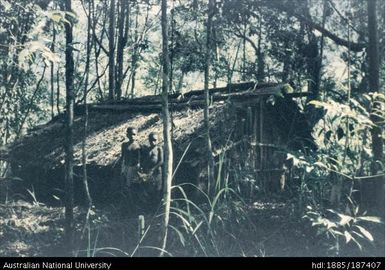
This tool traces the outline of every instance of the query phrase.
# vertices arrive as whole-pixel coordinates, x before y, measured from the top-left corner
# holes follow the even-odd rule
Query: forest
[[[385,1],[372,0],[0,0],[0,257],[7,257],[257,257],[385,257],[385,160],[384,156],[385,120]]]

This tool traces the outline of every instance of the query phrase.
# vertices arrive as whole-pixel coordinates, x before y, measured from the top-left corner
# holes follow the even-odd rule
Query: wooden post
[[[259,106],[255,105],[253,107],[253,123],[252,130],[253,128],[251,140],[252,152],[253,150],[252,155],[254,160],[254,166],[255,170],[259,169],[258,168],[258,158],[257,139],[258,117],[258,107]],[[250,188],[250,198],[252,201],[254,190],[254,185],[255,184],[251,183]],[[255,175],[255,180],[259,179],[258,178],[258,173],[256,172]]]
[[[249,148],[250,138],[252,133],[253,127],[252,129],[253,119],[252,109],[249,105],[247,108],[247,129],[245,133],[247,134],[248,141],[245,141],[244,146],[246,150],[247,148],[247,157],[249,161],[252,155],[252,148]]]
[[[257,106],[254,106],[253,108],[254,112],[253,119],[253,123],[252,140],[252,145],[256,145],[257,139],[257,133],[258,117],[258,110]],[[253,149],[256,150],[256,148]]]
[[[144,237],[145,229],[145,219],[143,215],[139,215],[138,218],[138,248],[141,243],[143,239],[142,238]],[[138,249],[138,255],[140,255],[139,253],[140,249]]]
[[[260,153],[260,157],[259,155],[260,161],[259,159],[260,167],[259,165],[260,173],[260,177],[263,188],[265,191],[265,179],[263,171],[264,167],[264,150],[262,145],[264,140],[263,139],[263,130],[264,126],[263,123],[264,119],[263,114],[264,108],[263,104],[264,100],[262,96],[260,99],[259,106],[259,133]]]
[[[145,220],[143,215],[139,215],[138,218],[138,242],[140,242],[141,241],[145,231]]]
[[[247,109],[247,135],[251,135],[252,134],[252,130],[253,120],[252,108],[249,106]]]

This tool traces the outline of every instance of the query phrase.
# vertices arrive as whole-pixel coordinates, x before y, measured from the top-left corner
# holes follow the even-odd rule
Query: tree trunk
[[[88,16],[87,33],[86,55],[85,74],[85,78],[83,94],[83,102],[85,110],[84,131],[82,145],[82,154],[83,176],[83,187],[85,192],[86,202],[87,207],[91,209],[92,203],[92,199],[90,195],[88,184],[87,167],[87,162],[86,141],[87,137],[88,119],[88,109],[87,100],[88,88],[89,76],[90,56],[93,43],[91,35],[91,23],[90,16]],[[89,2],[89,13],[91,10],[91,2]]]
[[[313,93],[309,97],[308,101],[319,98],[320,80],[321,66],[320,61],[322,64],[322,59],[320,58],[318,44],[318,40],[314,33],[314,31],[311,27],[307,26],[307,34],[309,42],[306,47],[306,52],[307,72],[310,79],[308,82],[308,92]],[[309,0],[304,3],[303,11],[306,17],[311,20],[310,8],[309,4]],[[323,21],[323,27],[324,25],[324,19]]]
[[[115,0],[111,0],[110,4],[109,25],[109,50],[108,54],[109,60],[109,98],[110,100],[114,100],[116,96],[115,91],[115,58],[114,54],[115,28]]]
[[[51,91],[51,105],[51,119],[55,118],[54,117],[54,105],[55,107],[54,100],[54,87],[55,89],[54,80],[54,63],[52,60],[50,68],[50,73],[51,79],[50,77]],[[56,30],[54,24],[52,29],[53,33],[53,38],[51,47],[51,51],[54,52],[55,52],[56,34]]]
[[[118,37],[117,58],[117,68],[116,93],[117,99],[120,99],[122,94],[123,74],[123,64],[124,56],[125,38],[125,34],[124,32],[128,0],[124,0],[120,2],[120,9],[118,23]]]
[[[371,92],[380,92],[379,67],[379,56],[378,35],[378,31],[376,9],[376,0],[368,0],[368,25],[369,41],[367,49],[369,64],[369,87]],[[367,206],[369,210],[376,209],[380,214],[384,215],[384,181],[383,177],[377,177],[376,179],[367,181],[367,191],[365,195]],[[383,140],[381,136],[382,130],[380,126],[381,120],[377,115],[371,113],[371,118],[376,126],[371,129],[373,160],[371,170],[372,175],[376,175],[380,169],[379,163],[383,163]],[[372,109],[377,110],[381,109],[378,103],[374,103]]]
[[[259,26],[258,37],[257,56],[257,81],[260,83],[265,81],[265,63],[264,54],[262,51],[262,29],[263,25],[262,23],[262,19],[260,19]]]
[[[73,199],[73,131],[74,109],[74,67],[73,50],[72,46],[73,40],[73,24],[70,16],[66,15],[66,19],[70,22],[65,24],[65,33],[66,41],[65,56],[66,102],[66,120],[65,151],[65,192],[66,196],[65,203],[65,240],[69,252],[73,252],[73,236],[74,232],[73,223],[73,208],[74,204]],[[71,0],[64,1],[65,11],[72,12],[71,4]]]
[[[60,112],[60,73],[59,64],[57,65],[56,80],[56,104],[57,114],[60,114],[61,110]]]
[[[185,73],[182,71],[181,75],[178,81],[178,84],[176,88],[175,92],[178,93],[180,92],[183,86],[183,84]]]
[[[206,137],[206,141],[207,169],[207,189],[210,193],[210,185],[212,180],[214,179],[213,174],[214,167],[213,164],[213,159],[211,142],[210,135],[209,109],[210,102],[209,87],[209,79],[211,44],[211,38],[213,11],[214,10],[213,6],[214,4],[212,0],[209,0],[208,7],[208,11],[206,35],[206,50],[205,59],[204,82],[204,97],[205,101],[204,114],[204,124]]]
[[[101,84],[100,79],[105,74],[99,74],[99,56],[102,49],[102,45],[98,42],[99,47],[95,46],[94,47],[94,52],[95,58],[94,56],[95,66],[95,71],[97,79],[96,80],[98,87],[99,100],[104,100],[104,95],[103,93]],[[93,22],[92,25],[93,39],[97,42],[98,38],[96,36],[96,31],[97,19],[95,13],[95,5],[94,0],[90,0],[92,10],[89,15],[91,17],[92,15],[92,19],[89,19]],[[103,38],[104,32],[107,19],[104,15],[100,39],[101,41]]]
[[[215,21],[213,22],[212,31],[213,37],[213,41],[212,45],[214,53],[214,67],[218,65],[217,64],[219,59],[219,50],[217,33],[216,28]],[[218,75],[218,68],[214,68],[214,78],[213,87],[215,88],[217,87]]]
[[[174,40],[175,24],[174,14],[175,10],[175,0],[172,1],[171,18],[171,29],[170,46],[171,44],[170,53],[170,73],[169,71],[170,80],[169,78],[170,90],[169,88],[170,93],[174,92],[173,85],[173,75],[174,49],[175,44]]]
[[[137,51],[135,48],[132,57],[132,64],[131,81],[131,95],[130,93],[131,98],[134,98],[135,92],[136,73],[137,65],[137,54],[136,56]]]
[[[243,82],[246,81],[247,66],[246,63],[246,39],[243,39],[243,52],[242,69],[241,73],[242,71],[241,77]],[[245,21],[244,26],[244,30],[243,35],[246,36],[247,27],[247,23]]]
[[[164,215],[161,231],[162,243],[162,250],[165,250],[167,242],[168,228],[171,199],[171,194],[173,162],[173,151],[172,147],[170,115],[168,107],[169,79],[169,59],[168,36],[167,7],[167,0],[162,0],[161,7],[161,15],[162,37],[162,57],[163,63],[162,86],[162,108],[163,126],[164,148],[163,180],[163,193]],[[159,256],[163,256],[164,252],[162,251]]]
[[[318,78],[319,88],[321,85],[322,70],[323,62],[322,64],[324,54],[324,50],[325,42],[324,34],[321,35],[320,46],[320,50],[318,64],[319,73],[318,74]],[[328,3],[327,0],[324,0],[323,3],[323,8],[322,23],[322,27],[325,27],[327,16],[327,7]],[[323,95],[324,94],[322,98],[324,99],[325,98],[325,94],[323,91]]]
[[[135,90],[136,73],[137,69],[138,60],[138,56],[139,36],[139,6],[137,2],[136,7],[136,15],[135,24],[134,41],[134,45],[132,53],[131,66],[131,77],[130,75],[131,81],[131,98],[134,98]]]

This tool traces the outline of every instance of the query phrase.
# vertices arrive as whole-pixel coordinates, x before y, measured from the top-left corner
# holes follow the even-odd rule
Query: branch
[[[248,37],[239,31],[239,29],[237,29],[237,32],[234,32],[235,36],[240,37],[238,38],[242,38],[249,42],[250,45],[252,46],[256,53],[257,54],[259,50],[258,49],[254,42]]]
[[[296,18],[301,22],[306,24],[310,27],[317,30],[322,33],[325,37],[327,37],[332,40],[338,45],[344,46],[350,49],[351,51],[358,52],[362,51],[367,46],[366,43],[360,43],[350,42],[337,36],[337,35],[333,33],[309,19],[302,15],[297,13],[289,8],[281,4],[277,5],[271,4],[276,2],[272,1],[262,1],[261,4],[262,4],[268,8],[273,9],[287,13],[287,14]],[[254,16],[258,15],[256,14],[252,12],[253,16]]]
[[[96,34],[96,29],[95,31],[96,25],[96,21],[94,21],[93,25],[91,26],[93,38],[94,38],[96,42],[106,55],[107,53],[108,55],[108,50],[103,46],[101,40],[99,40]],[[81,1],[81,3],[87,18],[90,23],[91,21],[91,14],[89,13],[87,13],[86,9],[83,3],[83,1]],[[102,26],[103,26],[102,31],[101,39],[102,39],[105,27],[106,19],[104,18]],[[95,20],[95,18],[93,19]]]
[[[102,73],[98,75],[96,79],[94,81],[90,88],[87,90],[87,94],[94,89],[94,88],[96,84],[105,74],[109,66],[108,62],[105,68]],[[84,102],[84,96],[79,100],[77,101],[75,105],[78,105]]]
[[[47,66],[45,63],[44,66],[42,74],[38,82],[30,100],[27,110],[19,126],[19,128],[17,132],[15,140],[17,140],[21,135],[22,130],[25,123],[29,115],[31,109],[35,100],[35,98],[40,88],[40,86],[44,78],[45,73]]]
[[[350,20],[343,15],[337,8],[334,3],[333,0],[327,0],[327,1],[335,12],[340,16],[342,20],[343,20],[348,24],[351,29],[352,29],[358,34],[363,36],[365,34],[361,31],[360,31],[351,24]]]

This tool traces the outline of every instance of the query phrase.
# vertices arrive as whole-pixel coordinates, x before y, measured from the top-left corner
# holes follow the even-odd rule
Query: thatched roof
[[[138,140],[142,143],[146,143],[148,134],[154,131],[162,135],[162,121],[160,116],[161,108],[161,101],[159,96],[148,96],[129,100],[105,103],[89,104],[89,119],[87,135],[87,163],[102,166],[113,166],[120,157],[121,143],[125,141],[125,129],[129,126],[136,126],[139,130]],[[50,122],[31,131],[25,136],[0,151],[0,159],[7,160],[25,167],[36,166],[43,169],[49,169],[61,166],[64,162],[64,115],[60,115]],[[290,97],[297,97],[303,95],[298,93],[288,93],[289,86],[283,84],[267,85],[256,85],[252,83],[244,83],[231,85],[223,88],[210,89],[213,104],[210,109],[210,118],[214,131],[217,124],[223,116],[224,110],[228,104],[241,103],[254,103],[259,97],[274,95]],[[197,90],[182,95],[178,94],[170,95],[170,107],[172,114],[174,127],[173,132],[175,144],[182,149],[193,136],[198,136],[203,124],[203,90]],[[74,149],[75,165],[81,165],[81,149],[84,132],[84,106],[77,106],[75,110],[74,131]]]

